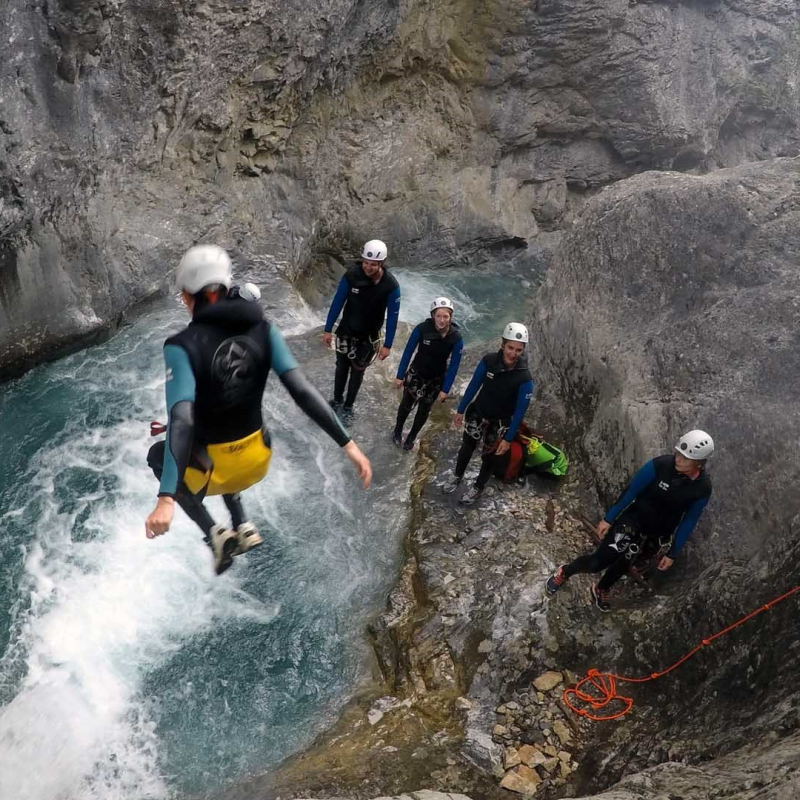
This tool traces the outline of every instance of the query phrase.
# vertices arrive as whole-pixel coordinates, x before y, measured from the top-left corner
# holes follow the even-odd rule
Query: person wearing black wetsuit
[[[147,461],[160,481],[157,506],[145,521],[148,539],[165,533],[171,525],[175,500],[203,532],[214,553],[217,574],[230,567],[233,557],[261,543],[262,539],[253,525],[247,521],[238,493],[264,478],[271,458],[270,441],[262,418],[262,397],[270,370],[275,372],[300,408],[344,449],[367,488],[371,478],[371,466],[318,391],[306,379],[276,326],[265,320],[260,304],[245,298],[258,296],[256,287],[231,291],[231,263],[226,251],[212,245],[198,245],[186,252],[178,269],[177,283],[192,317],[189,326],[165,342],[167,424],[165,441],[152,446]],[[233,531],[215,522],[203,505],[204,496],[220,493],[231,515]]]
[[[393,441],[397,446],[401,444],[404,424],[414,406],[418,406],[412,426],[403,446],[406,451],[412,450],[417,436],[426,422],[435,401],[445,402],[457,374],[463,348],[463,341],[457,324],[452,321],[453,305],[447,297],[436,297],[432,303],[430,317],[415,327],[407,343],[398,368],[395,384],[398,389],[403,389],[403,396],[398,409]],[[416,349],[416,357],[410,361]]]
[[[696,526],[712,494],[711,481],[705,469],[706,461],[714,452],[713,439],[705,431],[693,430],[681,438],[675,448],[675,453],[655,457],[639,470],[625,491],[597,526],[597,536],[603,540],[593,553],[584,555],[561,567],[546,583],[547,594],[554,595],[573,574],[605,572],[600,581],[591,587],[592,601],[603,611],[610,611],[607,595],[610,589],[625,573],[642,550],[658,543],[670,548],[657,564],[660,571],[668,570]]]
[[[453,475],[444,484],[442,489],[446,494],[455,491],[464,476],[468,464],[478,444],[482,442],[482,464],[474,486],[469,488],[460,499],[461,504],[470,505],[481,495],[493,471],[497,457],[502,457],[508,451],[526,412],[533,394],[534,386],[524,352],[528,339],[528,329],[520,323],[509,323],[504,329],[501,350],[486,354],[479,363],[460,403],[455,418],[456,427],[464,426],[464,432]]]
[[[352,266],[341,279],[327,317],[323,342],[329,348],[333,340],[332,329],[341,313],[341,319],[336,330],[336,366],[333,399],[329,402],[336,412],[341,408],[343,416],[350,417],[367,367],[373,362],[376,354],[381,361],[388,357],[395,336],[400,307],[400,289],[397,280],[385,267],[387,247],[381,240],[371,240],[364,245],[361,262]],[[379,337],[384,320],[386,316],[386,333],[382,346],[378,349]]]

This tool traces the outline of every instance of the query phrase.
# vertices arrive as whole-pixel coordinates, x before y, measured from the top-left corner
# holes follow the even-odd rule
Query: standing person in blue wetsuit
[[[454,421],[457,429],[464,425],[464,433],[453,475],[444,483],[443,492],[448,493],[455,491],[464,476],[468,464],[478,444],[482,441],[482,464],[475,484],[466,491],[459,502],[470,506],[482,493],[492,473],[496,458],[506,454],[523,419],[533,394],[534,386],[524,351],[529,339],[527,328],[522,323],[511,322],[504,328],[501,348],[498,352],[486,354],[479,363],[460,403]]]
[[[405,451],[412,451],[415,440],[425,423],[436,400],[445,401],[457,374],[463,348],[463,342],[458,326],[452,319],[454,308],[451,300],[445,297],[437,297],[432,301],[430,317],[415,327],[408,341],[399,365],[395,384],[398,389],[403,389],[403,396],[398,409],[393,441],[397,445],[401,445],[404,423],[415,405],[419,405],[410,431],[402,446]],[[410,361],[416,349],[416,357]]]
[[[336,331],[336,366],[333,399],[329,402],[336,412],[340,410],[346,419],[352,416],[354,403],[363,381],[365,369],[374,361],[376,353],[380,360],[386,359],[393,344],[400,308],[400,289],[397,280],[386,268],[387,248],[384,242],[372,239],[364,245],[361,262],[354,265],[341,279],[327,317],[323,342],[329,348],[333,340],[332,329],[341,313],[341,318]],[[380,332],[384,322],[386,316],[386,332],[382,346],[378,349]]]
[[[232,266],[226,251],[212,244],[191,247],[178,265],[177,285],[192,318],[188,327],[165,342],[167,423],[166,442],[158,442],[149,450],[148,463],[160,481],[157,504],[145,522],[148,539],[166,533],[172,523],[175,500],[202,531],[214,554],[216,573],[220,574],[232,564],[232,557],[262,543],[262,537],[245,515],[239,493],[266,477],[271,457],[270,438],[262,419],[262,397],[270,370],[276,373],[297,405],[340,446],[357,470],[365,489],[371,482],[371,464],[350,437],[325,400],[303,375],[276,326],[264,319],[257,288],[247,284],[231,292]],[[215,522],[203,505],[204,496],[221,494],[232,518],[232,530]]]
[[[711,481],[705,469],[707,460],[714,452],[714,441],[705,431],[693,430],[682,436],[675,448],[675,453],[656,457],[641,468],[618,500],[608,511],[597,527],[597,536],[602,542],[593,553],[581,556],[558,570],[546,583],[547,594],[554,595],[573,574],[606,572],[591,588],[592,601],[603,611],[611,610],[607,598],[611,588],[624,574],[642,549],[653,543],[671,543],[669,550],[659,561],[658,569],[662,571],[669,569],[698,522],[712,494]]]

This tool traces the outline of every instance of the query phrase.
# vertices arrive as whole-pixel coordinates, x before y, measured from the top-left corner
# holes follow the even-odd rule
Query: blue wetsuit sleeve
[[[517,400],[514,415],[507,431],[503,438],[510,443],[513,440],[527,410],[533,394],[534,384],[532,379],[520,385],[518,389]]]
[[[398,287],[389,295],[387,306],[387,313],[386,334],[384,338],[384,347],[388,348],[392,347],[396,331],[399,316],[401,297],[400,288]]]
[[[616,503],[606,513],[604,520],[609,523],[613,523],[619,514],[633,502],[644,489],[656,479],[656,475],[654,462],[651,460],[641,468],[636,474],[625,491]]]
[[[696,500],[686,512],[676,530],[673,544],[668,554],[668,557],[674,559],[685,543],[693,531],[703,512],[709,501],[709,497],[704,497]]]
[[[339,284],[330,307],[325,326],[325,332],[331,332],[335,323],[339,316],[343,308],[349,292],[349,286],[346,277],[342,277]]]
[[[460,402],[457,411],[458,414],[464,414],[467,408],[474,398],[481,386],[486,375],[487,370],[483,359],[477,366],[463,397]]]
[[[401,380],[404,379],[407,370],[413,354],[419,342],[420,336],[418,328],[415,327],[406,345],[398,368],[396,377]]]
[[[298,368],[298,363],[290,351],[288,346],[284,338],[277,327],[272,323],[269,331],[272,361],[271,367],[279,377],[289,370]]]
[[[442,387],[442,391],[446,394],[450,391],[459,369],[463,348],[463,340],[459,340],[454,347],[451,353],[448,367]]]
[[[168,345],[163,349],[166,369],[166,382],[165,387],[168,418],[164,456],[160,485],[159,496],[175,496],[189,461],[193,444],[194,424],[195,378],[188,355],[184,349],[176,345]]]

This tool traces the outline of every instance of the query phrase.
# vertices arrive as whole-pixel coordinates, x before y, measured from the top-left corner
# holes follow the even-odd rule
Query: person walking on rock
[[[706,471],[706,463],[714,451],[714,443],[710,435],[701,430],[691,430],[679,439],[673,453],[654,458],[640,469],[618,500],[608,511],[596,529],[600,544],[594,552],[579,557],[570,563],[562,566],[546,582],[546,592],[553,596],[574,574],[606,572],[591,588],[592,601],[603,611],[609,611],[608,592],[625,573],[642,549],[660,545],[669,549],[656,566],[662,571],[669,569],[696,526],[712,494],[711,480]]]
[[[479,363],[458,407],[454,422],[457,428],[464,427],[464,432],[453,475],[444,483],[443,492],[448,493],[454,492],[462,480],[469,462],[478,445],[482,443],[482,464],[475,484],[466,491],[459,502],[470,506],[482,493],[492,473],[496,457],[501,457],[508,451],[533,395],[534,386],[524,351],[529,340],[528,330],[522,323],[511,322],[503,330],[501,349],[497,353],[487,353]]]
[[[393,343],[399,316],[401,295],[398,282],[386,268],[387,248],[384,242],[372,239],[364,245],[361,262],[356,264],[342,277],[331,305],[326,321],[323,343],[330,348],[333,341],[333,327],[341,313],[341,319],[336,330],[336,366],[333,398],[329,404],[347,419],[352,416],[354,403],[363,381],[365,371],[377,355],[380,360],[387,358]],[[386,316],[386,332],[383,343],[379,349],[379,338]]]
[[[167,533],[172,522],[175,501],[200,528],[213,551],[217,575],[231,566],[232,558],[262,543],[262,536],[246,518],[239,493],[266,477],[271,457],[270,438],[262,419],[262,398],[270,370],[276,373],[296,404],[341,447],[355,467],[366,489],[371,481],[371,464],[343,427],[333,410],[300,370],[277,327],[265,319],[260,304],[254,301],[259,295],[257,288],[247,284],[231,293],[232,267],[228,253],[215,245],[199,245],[189,249],[178,266],[177,285],[192,319],[188,327],[165,341],[167,423],[166,440],[155,444],[148,453],[148,463],[160,481],[157,505],[144,522],[148,539]],[[232,529],[215,522],[202,503],[206,495],[222,495],[232,520]]]
[[[415,327],[406,345],[398,368],[395,384],[397,389],[403,389],[403,394],[398,410],[392,441],[406,451],[412,450],[415,440],[425,423],[436,400],[444,402],[453,384],[459,368],[463,346],[462,337],[457,324],[452,320],[454,309],[451,299],[444,297],[437,297],[432,301],[430,317]],[[402,439],[404,423],[416,404],[417,409],[412,426],[404,443]],[[411,360],[416,349],[416,356]]]

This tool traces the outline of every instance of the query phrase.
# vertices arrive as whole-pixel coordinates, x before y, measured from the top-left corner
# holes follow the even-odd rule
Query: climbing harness
[[[729,626],[707,638],[669,667],[663,670],[642,678],[631,678],[608,673],[602,673],[593,668],[588,671],[586,676],[575,685],[564,690],[562,697],[566,705],[578,715],[596,721],[605,721],[620,718],[629,712],[633,705],[633,699],[617,693],[617,681],[632,683],[644,683],[664,676],[677,668],[703,648],[734,629],[800,591],[800,586],[795,586],[791,590],[753,611]],[[622,702],[625,706],[615,713],[602,716],[590,713],[587,709],[575,706],[571,700],[572,695],[577,700],[590,706],[597,711],[604,709],[615,700]],[[589,683],[596,693],[590,693],[582,688]]]
[[[352,367],[358,371],[364,371],[373,363],[378,354],[380,347],[380,339],[359,339],[355,337],[347,336],[342,336],[337,336],[335,347],[336,352],[346,356],[352,362]]]
[[[412,408],[418,403],[430,405],[435,401],[441,389],[442,381],[437,378],[426,380],[419,376],[413,368],[410,368],[404,381],[405,391],[413,401]]]

